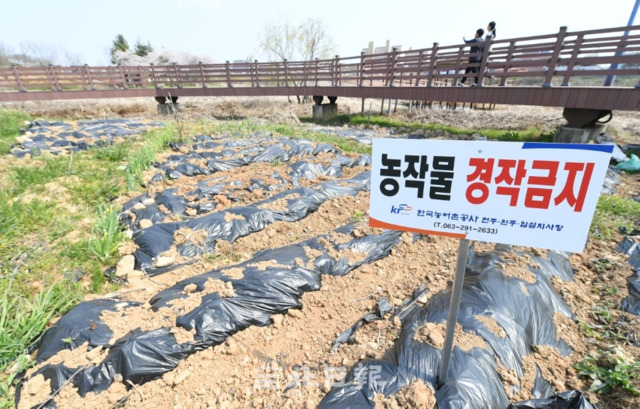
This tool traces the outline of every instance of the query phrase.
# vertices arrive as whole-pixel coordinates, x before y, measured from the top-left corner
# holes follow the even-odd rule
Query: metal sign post
[[[437,379],[438,388],[446,383],[449,367],[449,363],[452,350],[457,319],[466,267],[469,247],[469,239],[460,239],[459,242],[457,262],[452,291],[450,298],[450,303],[447,321],[446,334],[443,348],[441,364],[439,375]]]

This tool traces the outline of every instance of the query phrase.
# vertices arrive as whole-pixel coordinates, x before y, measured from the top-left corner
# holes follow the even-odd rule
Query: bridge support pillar
[[[328,97],[330,102],[331,103],[326,104],[322,104],[323,96],[313,96],[315,104],[313,107],[313,121],[323,121],[331,119],[336,117],[338,113],[338,106],[335,102],[337,99],[337,97]]]
[[[568,122],[566,126],[561,126],[557,129],[554,142],[563,143],[588,143],[604,132],[606,125],[612,118],[612,111],[606,110],[581,109],[573,108],[565,108],[563,115]],[[605,121],[600,121],[600,119],[608,115],[610,117]]]
[[[181,111],[181,105],[177,103],[178,96],[173,96],[169,98],[169,102],[167,104],[167,97],[161,96],[156,96],[155,99],[158,102],[157,109],[158,114],[163,115],[169,115]]]

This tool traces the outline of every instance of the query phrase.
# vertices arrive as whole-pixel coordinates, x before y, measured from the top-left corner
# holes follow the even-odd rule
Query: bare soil
[[[387,257],[359,268],[343,277],[324,276],[320,290],[302,295],[302,309],[271,317],[274,324],[264,327],[251,327],[232,336],[225,343],[194,354],[160,378],[141,385],[114,382],[107,391],[82,397],[70,386],[65,386],[54,399],[59,408],[119,408],[119,401],[124,408],[315,408],[334,382],[340,382],[351,367],[363,358],[382,358],[393,345],[401,328],[399,320],[381,320],[362,326],[353,343],[344,344],[334,353],[329,352],[335,337],[365,314],[374,310],[379,297],[387,297],[395,307],[411,297],[415,289],[422,285],[428,286],[430,295],[447,289],[452,278],[457,255],[457,242],[453,239],[437,236],[414,242],[409,234]],[[553,281],[554,286],[576,316],[575,321],[563,316],[555,317],[559,335],[575,351],[565,358],[549,346],[532,346],[532,353],[525,358],[525,376],[519,379],[513,371],[501,368],[505,389],[513,402],[530,399],[537,367],[558,392],[574,389],[588,390],[590,380],[579,377],[571,366],[588,354],[616,348],[631,361],[640,360],[640,350],[629,341],[590,338],[581,328],[581,322],[614,328],[622,333],[637,334],[640,330],[640,318],[620,310],[620,301],[628,295],[626,280],[633,272],[625,257],[615,251],[615,243],[591,238],[582,254],[571,254],[570,261],[575,273],[574,282]],[[199,259],[195,263],[152,278],[141,276],[131,277],[120,293],[123,300],[142,302],[142,307],[127,309],[126,313],[104,313],[102,317],[115,334],[122,335],[135,328],[156,328],[162,324],[149,314],[149,298],[159,291],[187,277],[246,261],[259,251],[295,243],[310,237],[330,233],[337,227],[354,220],[356,214],[365,215],[358,228],[363,235],[372,232],[366,221],[369,204],[368,192],[354,197],[342,197],[328,201],[315,212],[296,223],[276,222],[265,229],[231,243],[218,243],[218,257]],[[565,122],[560,109],[499,106],[492,110],[412,110],[400,105],[397,115],[419,121],[441,123],[461,128],[522,130],[530,126],[551,130]],[[240,99],[222,98],[200,100],[180,99],[185,117],[236,118],[249,117],[257,121],[298,124],[298,118],[311,116],[311,105],[288,104],[285,99]],[[24,103],[17,106],[35,115],[67,118],[156,117],[154,100],[131,102],[117,101],[97,102]],[[433,386],[415,381],[394,396],[375,396],[375,408],[435,408]],[[617,113],[607,130],[620,143],[640,143],[640,113]],[[587,397],[602,409],[640,407],[640,398],[625,392],[602,396],[587,391]],[[505,273],[529,282],[536,279],[528,268],[530,260],[506,256],[501,267]],[[76,367],[100,360],[107,351],[87,351],[81,347],[52,358],[50,362],[71,359]],[[45,380],[39,377],[27,382],[19,408],[27,408],[42,402]],[[418,341],[441,347],[444,337],[444,325],[431,324],[415,333]],[[630,197],[640,194],[638,176],[624,174],[617,194]],[[454,343],[462,348],[487,347],[481,338],[458,329]],[[181,302],[190,304],[163,309],[163,318],[170,322],[180,309],[195,305],[203,294],[184,289],[190,296]],[[341,114],[360,112],[360,100],[339,101]],[[477,317],[497,336],[507,335],[498,323],[488,317]],[[607,304],[613,320],[602,324],[593,308]],[[220,282],[207,283],[207,292],[220,291],[231,297],[234,291]],[[195,183],[192,178],[181,177],[163,187],[182,187]],[[608,259],[612,267],[605,271],[594,269],[594,260]],[[246,193],[245,202],[262,200],[267,192]],[[198,232],[180,230],[174,238],[198,237]],[[380,101],[366,101],[367,112],[379,111]],[[476,243],[475,252],[492,251],[493,244]],[[267,177],[256,172],[270,171],[257,165],[247,177]],[[182,341],[192,339],[193,333],[175,331]],[[122,247],[123,256],[134,251],[130,244]],[[230,267],[224,273],[230,276],[239,273]],[[512,385],[523,385],[519,392],[513,392]],[[235,171],[231,177],[239,177],[241,171]],[[382,135],[390,131],[376,129]]]

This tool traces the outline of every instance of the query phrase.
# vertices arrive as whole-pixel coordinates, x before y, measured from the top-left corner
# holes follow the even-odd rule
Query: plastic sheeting
[[[365,323],[369,323],[375,321],[382,320],[385,314],[392,311],[392,308],[387,299],[383,297],[384,298],[379,299],[377,305],[377,311],[374,311],[365,315],[360,319],[351,327],[344,331],[335,339],[330,351],[332,353],[338,350],[340,345],[352,341],[356,333]]]
[[[188,176],[207,175],[261,162],[272,163],[278,161],[283,163],[309,155],[317,156],[319,154],[329,152],[336,152],[334,147],[328,144],[316,144],[307,140],[297,140],[279,137],[275,137],[269,132],[259,132],[251,135],[246,139],[211,137],[207,135],[199,135],[194,137],[195,143],[191,144],[188,152],[169,156],[166,162],[157,166],[169,179],[176,179],[184,175]],[[174,150],[179,151],[183,145],[173,144]]]
[[[482,254],[470,250],[457,323],[465,330],[482,338],[488,348],[475,348],[465,351],[457,346],[453,349],[447,383],[437,388],[437,379],[442,353],[441,349],[414,339],[416,332],[427,323],[446,323],[448,311],[450,291],[435,294],[424,307],[412,302],[399,316],[402,321],[402,331],[392,350],[386,352],[384,360],[365,360],[356,364],[347,375],[344,385],[334,387],[320,403],[319,408],[373,408],[374,393],[394,394],[416,378],[432,385],[436,395],[437,408],[447,409],[454,408],[466,409],[505,408],[510,403],[497,367],[497,359],[508,369],[514,370],[520,379],[524,373],[522,358],[529,355],[533,345],[551,345],[563,355],[568,355],[572,350],[558,335],[552,319],[557,312],[572,317],[571,311],[551,285],[551,277],[572,281],[573,274],[569,261],[563,253],[549,252],[547,259],[532,253],[517,252],[508,246],[497,245],[494,251]],[[537,275],[536,283],[531,283],[504,274],[498,267],[502,252],[516,253],[517,257],[527,257],[541,268],[528,268]],[[539,372],[532,393],[535,398],[545,398],[555,393]],[[475,317],[483,316],[493,319],[506,333],[504,339],[493,333]],[[588,409],[593,406],[554,406],[557,399],[551,399],[534,408],[547,409],[560,407]]]
[[[634,272],[631,276],[627,278],[627,286],[629,294],[622,300],[621,305],[622,310],[636,315],[640,315],[640,244],[630,236],[626,236],[622,242],[617,247],[618,251],[629,256],[627,261],[632,267]]]
[[[184,176],[213,175],[210,179],[198,180],[196,189],[179,195],[176,188],[170,189],[151,197],[145,194],[126,203],[123,208],[126,214],[121,221],[135,231],[135,220],[149,220],[155,223],[160,222],[170,214],[183,218],[190,218],[194,213],[198,216],[215,210],[216,202],[211,200],[218,195],[224,195],[230,203],[239,201],[246,187],[238,181],[221,180],[216,173],[260,162],[267,163],[288,163],[282,172],[276,170],[267,177],[268,183],[258,178],[253,179],[249,191],[260,189],[267,192],[282,191],[286,189],[288,184],[299,187],[301,179],[314,180],[321,176],[342,177],[342,169],[346,167],[365,166],[370,163],[370,158],[367,154],[354,159],[338,154],[332,146],[325,144],[315,144],[309,141],[274,137],[270,134],[256,133],[249,139],[240,139],[223,140],[205,135],[196,136],[187,153],[170,155],[164,163],[155,163],[158,173],[152,177],[150,183],[157,183],[166,177],[172,179]],[[310,163],[304,160],[328,153],[332,155],[317,160],[320,163]],[[159,204],[169,209],[169,213],[160,211]],[[174,145],[174,149],[179,150],[186,144]]]
[[[386,231],[378,235],[353,237],[357,223],[352,223],[336,230],[339,238],[329,235],[315,237],[300,243],[257,253],[253,259],[229,268],[242,268],[243,278],[235,280],[224,275],[222,270],[216,270],[186,279],[159,293],[149,301],[154,312],[178,298],[188,297],[184,290],[187,285],[195,284],[198,291],[204,291],[206,281],[212,278],[231,283],[236,294],[232,297],[223,297],[217,292],[203,296],[200,305],[191,311],[186,311],[176,319],[175,325],[195,333],[194,342],[178,343],[168,327],[147,331],[135,330],[115,342],[104,361],[99,364],[85,368],[69,368],[64,365],[47,365],[32,376],[40,374],[50,381],[53,388],[66,382],[74,372],[78,372],[70,381],[83,396],[90,391],[99,392],[107,389],[119,374],[123,380],[139,384],[155,378],[176,367],[180,360],[197,351],[220,344],[233,334],[253,325],[265,326],[271,323],[271,316],[301,306],[300,299],[303,293],[320,289],[322,274],[328,274],[341,276],[358,267],[388,255],[393,247],[400,242],[401,232]],[[115,307],[110,301],[81,304],[65,315],[59,323],[44,335],[49,340],[63,334],[75,334],[86,339],[87,323],[91,319],[100,329],[104,326],[96,315],[100,307],[110,309]],[[359,260],[350,262],[346,257],[337,258],[340,251],[356,252],[362,256]],[[50,356],[70,346],[58,343],[45,351]],[[275,265],[260,269],[260,261],[275,261]],[[93,342],[100,346],[108,334]],[[343,235],[352,236],[351,240],[344,242]],[[120,308],[129,308],[134,305],[120,305]],[[311,257],[305,249],[313,249]]]
[[[149,129],[166,126],[160,122],[144,122],[128,119],[112,119],[80,121],[76,125],[64,122],[51,122],[40,119],[30,122],[23,135],[18,138],[18,144],[12,147],[11,154],[17,157],[23,157],[28,154],[38,155],[45,151],[56,154],[86,150],[92,147],[99,147],[112,144],[115,137],[126,138],[142,134]]]
[[[602,194],[612,195],[617,193],[617,187],[620,183],[620,174],[622,171],[618,169],[614,166],[609,166],[607,170],[601,191]]]
[[[506,409],[597,409],[597,407],[589,402],[580,391],[573,390],[561,393],[550,397],[546,399],[529,400],[509,405]]]
[[[134,231],[133,238],[139,249],[134,253],[137,268],[152,276],[171,270],[178,265],[158,267],[154,266],[154,260],[174,244],[173,235],[179,229],[204,230],[207,236],[204,244],[183,243],[176,248],[181,256],[190,257],[206,252],[213,252],[217,240],[233,241],[248,234],[261,230],[266,226],[277,221],[296,222],[315,210],[325,201],[339,196],[354,195],[369,188],[370,173],[366,172],[349,179],[334,179],[309,188],[300,186],[301,179],[314,180],[320,177],[341,178],[344,168],[370,165],[370,157],[366,155],[350,158],[335,152],[335,148],[326,144],[315,144],[309,141],[274,137],[270,134],[256,133],[249,139],[220,140],[206,135],[198,135],[187,154],[170,155],[165,163],[156,165],[169,178],[212,174],[212,178],[198,181],[195,189],[182,194],[178,194],[178,188],[167,189],[150,197],[146,194],[131,200],[124,205],[121,221]],[[260,162],[271,163],[275,161],[286,161],[290,164],[281,172],[275,172],[268,177],[270,184],[258,179],[253,179],[248,187],[237,181],[223,181],[216,178],[216,172]],[[247,189],[251,191],[258,189],[268,192],[279,191],[267,199],[245,206],[236,206],[230,209],[216,212],[217,202],[212,198],[223,194],[229,202],[240,201],[239,197]],[[311,163],[300,159],[305,155],[315,156],[328,153],[317,163]],[[140,219],[149,221],[154,225],[144,228],[136,228]],[[285,210],[280,210],[275,202],[285,200],[289,203]],[[164,222],[169,215],[183,220],[179,222]],[[195,164],[206,159],[208,164],[206,168]],[[295,188],[287,190],[283,187],[291,185]]]
[[[52,326],[47,330],[39,342],[36,358],[36,362],[42,362],[64,349],[74,349],[87,342],[90,349],[100,346],[107,347],[113,335],[112,331],[100,320],[101,313],[106,310],[115,312],[117,304],[124,304],[116,300],[106,299],[100,299],[81,303],[62,317]],[[126,301],[125,305],[138,305]],[[70,341],[65,343],[65,339]]]
[[[302,219],[308,214],[318,209],[322,203],[336,197],[348,195],[353,196],[359,192],[368,190],[370,175],[368,171],[351,179],[335,180],[325,182],[312,188],[300,187],[274,195],[268,199],[255,203],[250,206],[237,206],[224,211],[214,212],[188,221],[156,224],[148,228],[136,231],[132,237],[139,247],[134,254],[136,261],[136,268],[145,271],[152,276],[168,270],[168,268],[154,268],[154,260],[161,254],[170,249],[174,243],[173,234],[182,227],[194,230],[202,230],[206,231],[205,247],[200,247],[190,243],[184,243],[177,248],[182,256],[194,256],[205,251],[214,252],[216,241],[221,239],[230,242],[254,232],[261,230],[266,226],[277,221],[287,221],[292,222]],[[287,199],[289,205],[286,210],[269,209],[270,204],[282,199]]]
[[[623,162],[618,163],[616,166],[617,168],[630,173],[635,172],[640,172],[640,159],[635,154],[631,154],[630,158],[627,160]]]

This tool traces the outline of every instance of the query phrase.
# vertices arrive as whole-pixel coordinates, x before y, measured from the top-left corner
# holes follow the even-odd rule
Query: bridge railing
[[[403,51],[395,49],[391,52],[311,61],[251,62],[214,64],[89,67],[91,66],[0,67],[0,92],[64,91],[150,88],[279,87],[291,87],[294,94],[301,87],[347,86],[352,87],[437,86],[451,85],[463,77],[467,67],[476,68],[484,85],[544,86],[601,85],[587,79],[614,75],[619,77],[618,86],[638,88],[640,76],[640,25],[568,33],[565,27],[553,34],[485,42],[484,50],[476,54],[481,62],[469,62],[471,55],[467,44],[441,46],[436,42],[431,48]]]

